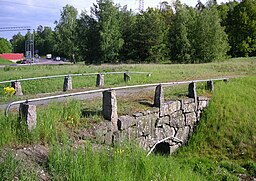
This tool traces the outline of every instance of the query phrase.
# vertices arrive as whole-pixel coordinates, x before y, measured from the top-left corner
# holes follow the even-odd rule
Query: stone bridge
[[[135,141],[142,147],[147,150],[168,154],[172,153],[181,146],[184,145],[192,134],[195,128],[200,120],[202,111],[209,104],[209,98],[200,96],[197,96],[196,89],[196,82],[190,82],[188,86],[188,98],[180,100],[165,102],[164,97],[163,85],[159,84],[155,90],[154,107],[149,110],[132,114],[133,115],[123,115],[118,117],[117,110],[117,99],[115,90],[111,89],[103,91],[102,114],[105,119],[102,123],[95,125],[93,129],[89,130],[85,130],[86,135],[78,135],[79,138],[84,139],[93,138],[98,143],[109,144],[107,145],[117,144],[126,141],[126,140]],[[35,105],[30,105],[26,103],[22,103],[20,106],[20,117],[25,119],[30,131],[36,127],[36,110]],[[214,88],[213,81],[207,81],[207,89],[213,92]]]
[[[208,106],[209,98],[200,96],[196,96],[196,90],[195,83],[191,83],[189,86],[189,97],[194,97],[174,101],[164,102],[163,89],[161,85],[157,86],[155,94],[154,105],[152,109],[146,111],[135,113],[131,115],[117,116],[116,107],[116,100],[114,91],[108,91],[103,94],[103,104],[105,107],[103,110],[106,119],[111,120],[111,122],[106,121],[96,128],[94,134],[99,143],[114,144],[124,142],[128,140],[131,141],[135,141],[143,148],[148,151],[154,149],[155,152],[159,152],[163,154],[168,154],[172,153],[181,146],[184,145],[192,134],[196,126],[200,120],[203,109]],[[213,91],[213,83],[209,83],[211,90]]]

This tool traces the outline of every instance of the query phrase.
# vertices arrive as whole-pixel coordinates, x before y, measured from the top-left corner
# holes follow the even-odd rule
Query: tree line
[[[167,1],[161,2],[157,8],[149,8],[145,11],[136,13],[124,6],[123,7],[118,4],[114,4],[112,0],[97,0],[97,3],[92,6],[90,12],[83,11],[79,16],[77,9],[72,6],[67,5],[61,10],[60,19],[56,21],[54,31],[49,27],[38,26],[35,35],[35,49],[39,50],[39,55],[44,55],[48,53],[65,57],[75,62],[80,61],[90,64],[129,62],[139,63],[144,62],[152,62],[156,63],[166,61],[178,63],[193,63],[210,62],[216,60],[222,60],[229,56],[235,57],[252,56],[256,56],[256,0],[249,0],[233,1],[221,4],[217,4],[216,0],[210,0],[204,4],[199,1],[195,7],[191,7],[184,4],[177,0],[170,5]],[[24,52],[24,42],[28,34],[23,36],[19,33],[14,35],[11,42],[16,52]]]

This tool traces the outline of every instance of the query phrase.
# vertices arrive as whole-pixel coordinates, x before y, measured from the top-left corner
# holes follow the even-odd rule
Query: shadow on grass
[[[146,101],[139,101],[139,104],[151,107],[154,107],[154,104],[151,103]]]
[[[82,117],[85,117],[98,116],[102,114],[102,111],[97,110],[93,111],[87,108],[83,109],[82,109],[81,113]]]

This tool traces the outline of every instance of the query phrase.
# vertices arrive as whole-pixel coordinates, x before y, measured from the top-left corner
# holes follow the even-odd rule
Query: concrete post
[[[164,101],[164,94],[163,89],[161,84],[157,86],[155,90],[154,105],[156,107],[161,107],[163,105]]]
[[[125,72],[124,75],[124,81],[127,82],[131,80],[131,77],[129,73]]]
[[[11,82],[11,88],[12,86],[15,90],[15,95],[18,96],[22,96],[23,94],[21,86],[21,83],[18,81],[14,81],[16,82]]]
[[[65,76],[64,79],[63,89],[64,93],[66,91],[72,90],[72,77],[70,76]]]
[[[214,83],[211,79],[210,81],[207,81],[207,85],[206,86],[207,90],[211,90],[209,91],[214,92]]]
[[[103,91],[103,112],[102,110],[103,116],[104,118],[112,122],[114,132],[115,131],[117,130],[117,122],[118,118],[117,109],[117,105],[116,92],[113,90]]]
[[[96,87],[100,87],[104,86],[104,75],[102,74],[97,74],[96,85]]]
[[[22,103],[21,105],[20,103],[19,112],[19,118],[20,120],[23,119],[26,121],[26,125],[28,126],[28,130],[30,131],[36,128],[36,116],[37,118],[36,111],[36,106],[34,105],[30,105],[26,103]]]
[[[189,84],[188,89],[188,96],[189,98],[193,98],[197,99],[196,87],[196,83],[193,82]]]

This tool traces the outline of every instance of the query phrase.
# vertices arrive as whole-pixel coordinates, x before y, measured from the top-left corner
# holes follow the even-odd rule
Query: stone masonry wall
[[[170,153],[174,152],[178,148],[187,142],[188,138],[192,134],[195,127],[199,121],[202,110],[207,106],[209,102],[209,98],[205,97],[197,97],[197,100],[190,98],[181,100],[165,102],[160,108],[153,108],[147,111],[136,113],[131,116],[128,115],[119,117],[117,123],[118,131],[112,132],[111,129],[103,131],[101,132],[98,128],[96,137],[102,142],[110,144],[111,143],[113,144],[122,142],[128,140],[137,141],[141,147],[148,151],[154,146],[154,144],[163,139],[172,136],[170,137],[174,137],[165,141],[165,143],[168,143],[170,147]]]

